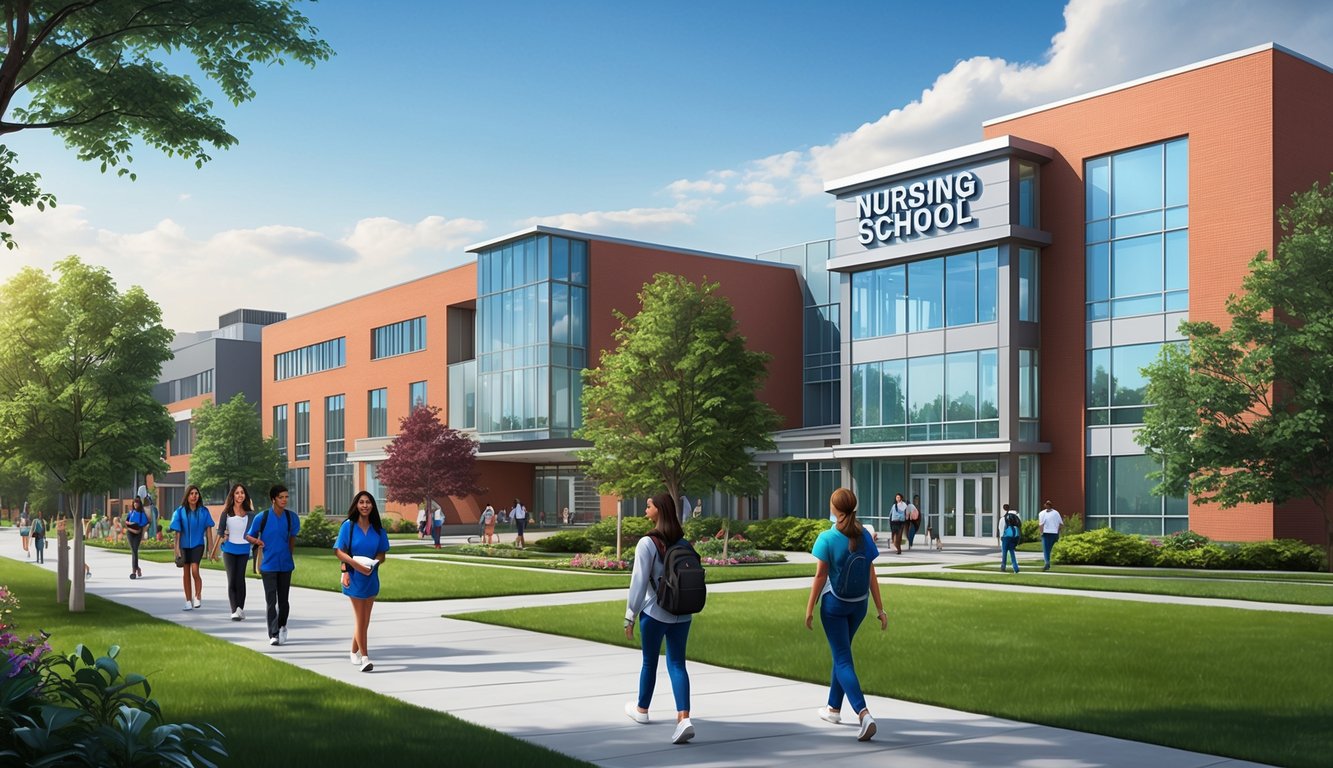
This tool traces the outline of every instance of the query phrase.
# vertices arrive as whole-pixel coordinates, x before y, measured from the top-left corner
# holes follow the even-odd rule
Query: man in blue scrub
[[[249,542],[259,547],[259,566],[266,597],[269,644],[276,646],[287,642],[287,623],[289,615],[289,595],[292,573],[294,569],[294,547],[300,527],[299,517],[286,508],[289,501],[289,491],[285,486],[275,485],[270,490],[271,508],[255,516],[246,537]]]

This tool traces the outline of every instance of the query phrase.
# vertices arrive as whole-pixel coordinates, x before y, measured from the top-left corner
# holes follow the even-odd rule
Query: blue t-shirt
[[[821,595],[831,593],[833,584],[840,578],[843,559],[850,550],[848,537],[833,526],[818,536],[812,550],[815,557],[829,566],[829,575]],[[872,562],[877,558],[879,551],[868,530],[863,529],[861,542],[858,549],[863,551],[868,561]]]
[[[149,523],[148,515],[143,510],[132,510],[125,516],[125,523],[128,525],[136,526],[141,528],[141,533],[145,533]]]
[[[341,550],[350,556],[361,556],[374,558],[381,553],[389,551],[390,543],[387,532],[377,530],[372,526],[363,532],[358,524],[350,520],[345,520],[341,526],[335,542],[334,549]],[[355,569],[351,569],[349,586],[342,589],[345,595],[356,598],[369,598],[377,596],[379,591],[379,568],[377,565],[367,577]]]
[[[188,549],[204,546],[206,539],[206,530],[214,526],[214,521],[207,507],[201,506],[192,512],[188,512],[182,505],[174,510],[169,530],[181,532],[180,545],[182,549]]]
[[[278,515],[271,508],[255,515],[247,535],[258,538],[265,544],[260,551],[260,570],[266,572],[290,572],[294,570],[294,561],[290,539],[296,536],[300,529],[299,516],[290,510],[285,510],[284,514]],[[270,517],[273,518],[265,524],[264,520]],[[263,527],[262,535],[259,531]]]

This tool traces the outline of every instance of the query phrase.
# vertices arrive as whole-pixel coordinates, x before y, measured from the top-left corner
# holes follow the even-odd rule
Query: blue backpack
[[[838,572],[831,584],[833,595],[843,601],[854,602],[866,599],[869,593],[870,579],[870,561],[866,555],[869,548],[869,533],[863,529],[861,542],[855,551],[849,548],[840,560]]]
[[[1022,523],[1021,519],[1017,513],[1010,511],[1005,515],[1004,522],[1005,526],[1002,534],[1002,538],[1011,539],[1017,539],[1021,538],[1021,529]]]

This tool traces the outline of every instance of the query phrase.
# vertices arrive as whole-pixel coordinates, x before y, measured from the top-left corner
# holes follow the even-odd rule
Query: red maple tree
[[[483,492],[477,483],[479,474],[476,464],[476,442],[439,421],[439,407],[424,405],[417,407],[400,421],[399,435],[385,448],[386,458],[378,467],[377,478],[387,491],[387,498],[390,502],[429,506],[431,501],[449,496],[461,497]]]

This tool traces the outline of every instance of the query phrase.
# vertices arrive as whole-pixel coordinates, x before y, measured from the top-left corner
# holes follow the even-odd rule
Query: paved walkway
[[[269,647],[264,629],[262,586],[251,581],[248,600],[250,618],[244,622],[229,621],[223,572],[204,570],[204,607],[184,613],[179,572],[170,564],[143,562],[144,579],[128,580],[128,556],[89,547],[87,556],[94,574],[87,591],[344,682],[483,725],[602,766],[798,766],[922,768],[1017,765],[1047,768],[1239,768],[1256,764],[880,697],[868,697],[880,731],[871,743],[857,743],[855,727],[824,724],[814,713],[826,696],[826,687],[691,662],[692,709],[698,737],[687,747],[669,744],[673,718],[669,681],[662,665],[650,725],[637,725],[623,715],[622,706],[635,696],[640,652],[591,642],[451,619],[441,614],[538,603],[551,604],[624,599],[618,591],[602,591],[510,598],[377,604],[370,633],[374,673],[360,674],[347,660],[352,614],[345,598],[335,592],[293,588],[289,643],[280,647]],[[716,591],[787,588],[792,580],[717,584]],[[23,560],[13,528],[0,533],[0,555]],[[47,569],[54,570],[54,551],[48,549]],[[917,586],[937,585],[923,580],[903,580]]]

